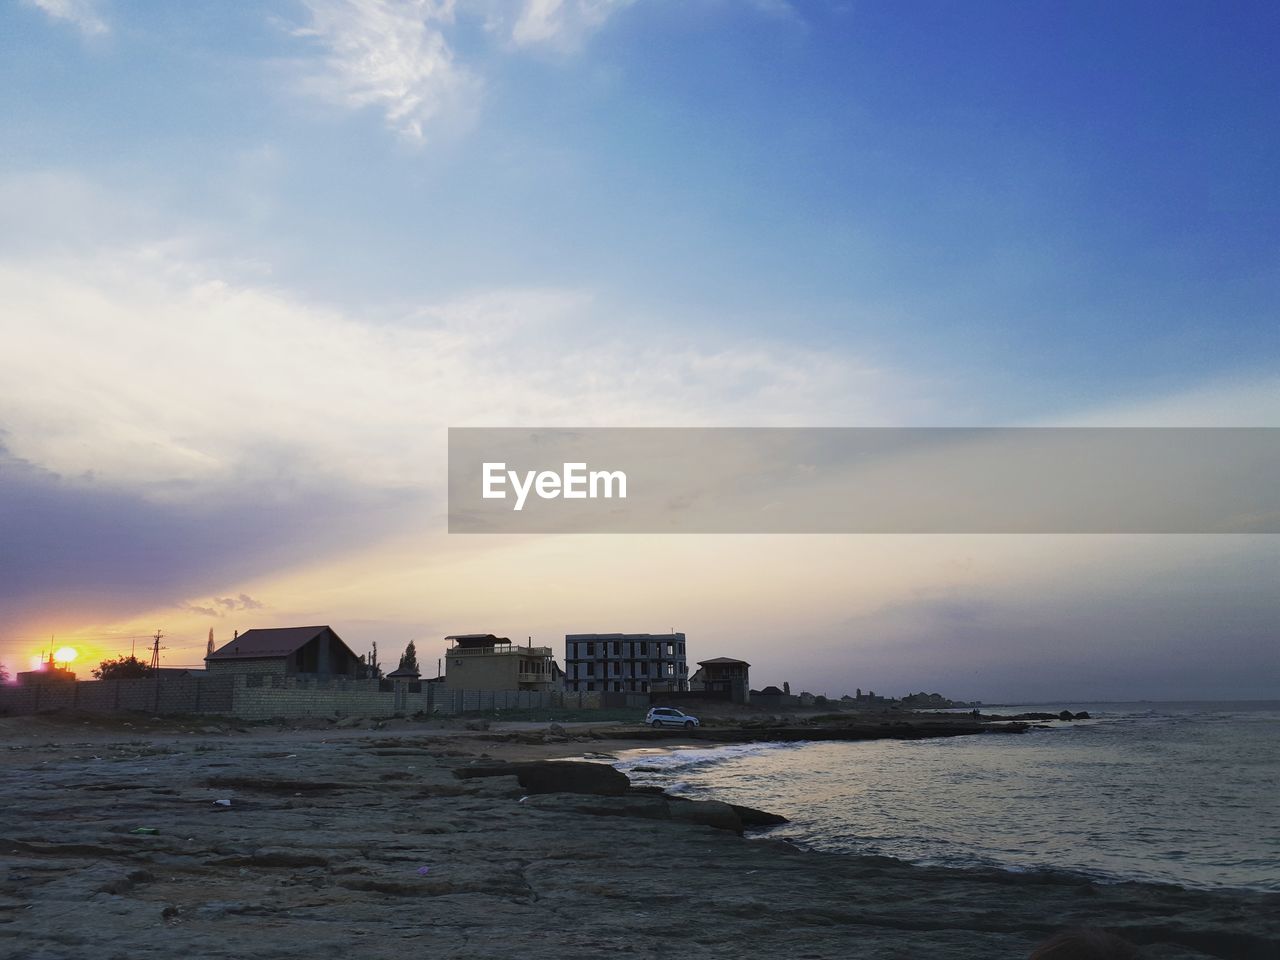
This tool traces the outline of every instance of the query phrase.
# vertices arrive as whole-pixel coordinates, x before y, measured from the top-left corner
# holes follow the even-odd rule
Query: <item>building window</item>
[[[587,692],[593,692],[595,688],[595,684],[592,682],[587,682]]]
[[[667,656],[674,656],[674,643],[667,643]]]
[[[620,656],[620,652],[621,644],[617,641],[613,641],[613,656]]]
[[[587,657],[594,656],[595,646],[594,642],[588,642],[586,645],[587,648],[586,653]]]
[[[587,671],[587,676],[593,677],[595,674],[595,663],[589,663],[586,665]]]

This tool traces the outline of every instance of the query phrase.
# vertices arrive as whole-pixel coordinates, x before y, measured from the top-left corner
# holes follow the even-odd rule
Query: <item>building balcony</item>
[[[540,657],[549,658],[553,655],[551,647],[505,646],[495,647],[459,647],[447,650],[446,657],[477,657],[510,656]]]
[[[549,673],[541,673],[521,672],[517,674],[517,682],[522,683],[531,683],[535,684],[542,683],[551,684],[552,678]]]

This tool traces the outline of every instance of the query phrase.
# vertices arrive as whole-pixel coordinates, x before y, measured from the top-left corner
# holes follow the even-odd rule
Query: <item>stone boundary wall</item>
[[[142,712],[153,714],[230,714],[233,707],[234,677],[162,677],[153,679],[86,681],[56,681],[0,685],[0,713],[23,715],[54,711],[80,711],[93,713]]]
[[[381,690],[379,680],[361,680],[222,674],[211,676],[95,681],[55,681],[0,685],[0,714],[27,715],[56,711],[79,711],[91,713],[141,712],[153,715],[204,714],[231,716],[239,719],[381,717],[420,713],[449,715],[466,712],[542,709],[600,709],[600,693],[519,690],[499,691],[449,690],[442,684],[420,683],[418,692],[412,692],[407,684],[395,684],[392,690]]]

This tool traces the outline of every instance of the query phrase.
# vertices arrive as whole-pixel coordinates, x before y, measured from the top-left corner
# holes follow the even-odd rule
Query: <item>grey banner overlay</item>
[[[1280,533],[1280,428],[450,428],[449,433],[449,533]],[[565,475],[565,464],[583,464],[571,489],[597,496],[542,498],[530,484],[521,510],[516,510],[516,484],[526,484],[529,471]],[[615,476],[588,483],[588,473],[624,472],[626,499]],[[490,492],[506,496],[484,498],[485,464],[505,464],[504,472],[490,466]],[[558,481],[546,479],[543,490],[555,494]]]

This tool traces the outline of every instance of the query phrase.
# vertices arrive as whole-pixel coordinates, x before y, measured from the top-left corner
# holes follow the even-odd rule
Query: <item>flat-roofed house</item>
[[[206,669],[212,673],[270,674],[286,676],[301,675],[356,678],[361,675],[362,661],[328,625],[258,629],[247,630],[205,657]]]
[[[550,691],[556,687],[552,648],[541,646],[513,644],[509,638],[486,634],[448,635],[449,646],[445,655],[445,684],[448,689],[481,691],[514,690]]]

